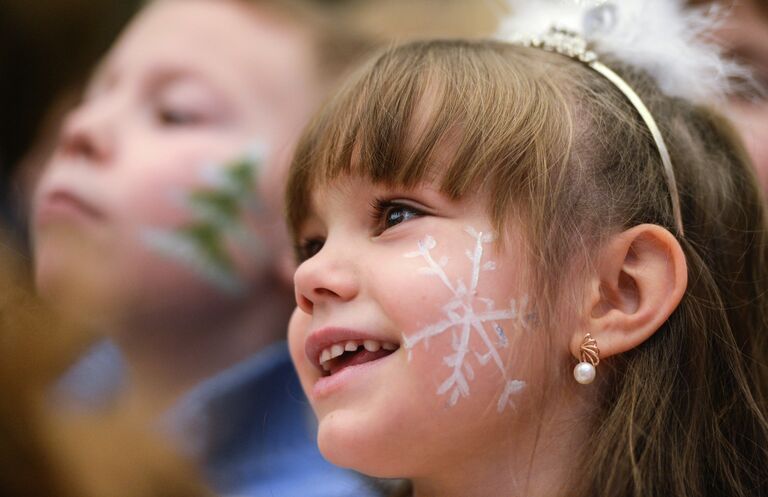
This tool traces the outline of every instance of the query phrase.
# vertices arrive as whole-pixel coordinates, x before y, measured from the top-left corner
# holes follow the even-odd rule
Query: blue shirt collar
[[[251,358],[203,382],[185,395],[168,414],[165,420],[182,444],[203,462],[213,487],[227,494],[246,495],[274,495],[282,497],[343,496],[361,497],[372,494],[357,475],[332,466],[322,458],[316,445],[315,421],[290,360],[286,344],[278,343],[263,350]]]

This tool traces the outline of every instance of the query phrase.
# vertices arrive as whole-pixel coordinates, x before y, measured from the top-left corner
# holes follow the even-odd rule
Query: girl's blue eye
[[[387,210],[384,221],[386,227],[388,228],[419,216],[415,210],[406,206],[392,206]]]
[[[380,234],[386,230],[400,224],[425,215],[423,211],[411,205],[397,201],[385,201],[377,200],[373,206],[374,210],[373,215],[376,222],[376,235]]]

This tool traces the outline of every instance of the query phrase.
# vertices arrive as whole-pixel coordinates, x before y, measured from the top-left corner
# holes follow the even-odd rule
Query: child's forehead
[[[294,202],[293,212],[289,216],[294,227],[305,226],[310,219],[330,218],[332,209],[339,209],[343,212],[350,210],[367,210],[369,206],[380,201],[400,199],[408,199],[434,205],[451,201],[456,204],[462,203],[471,198],[481,202],[480,193],[458,196],[449,194],[445,182],[445,169],[455,153],[455,144],[444,139],[435,147],[418,174],[406,176],[400,175],[398,165],[394,164],[386,168],[390,172],[382,174],[380,165],[370,156],[364,158],[359,140],[353,147],[345,168],[341,162],[329,167],[311,167],[309,173],[298,181],[301,187],[293,192],[300,191]]]
[[[157,0],[144,9],[133,21],[108,56],[104,67],[121,65],[136,68],[152,63],[196,64],[200,69],[236,73],[242,78],[264,80],[276,73],[292,72],[291,76],[296,77],[295,73],[311,67],[311,50],[307,35],[300,27],[274,17],[265,10],[238,0]]]
[[[357,175],[342,175],[329,180],[317,182],[308,193],[309,215],[321,216],[326,215],[330,205],[350,205],[358,203],[371,196],[379,194],[386,188],[370,179]]]

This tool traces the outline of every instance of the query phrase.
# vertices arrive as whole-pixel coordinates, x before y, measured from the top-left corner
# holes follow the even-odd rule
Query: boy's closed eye
[[[153,113],[156,120],[161,126],[175,127],[196,126],[214,124],[223,120],[226,116],[226,105],[216,93],[203,82],[191,77],[182,77],[161,82],[155,93],[153,108]]]

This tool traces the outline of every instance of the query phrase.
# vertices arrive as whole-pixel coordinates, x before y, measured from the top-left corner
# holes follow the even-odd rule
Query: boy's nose
[[[112,158],[115,146],[113,132],[113,125],[104,110],[91,105],[85,105],[73,111],[66,119],[59,140],[59,152],[67,156],[85,160],[95,165],[104,165]]]
[[[294,276],[295,294],[298,307],[307,314],[313,314],[316,305],[322,305],[326,303],[350,301],[356,297],[359,291],[359,283],[358,272],[349,254],[342,253],[334,250],[326,244],[322,250],[299,266]]]

